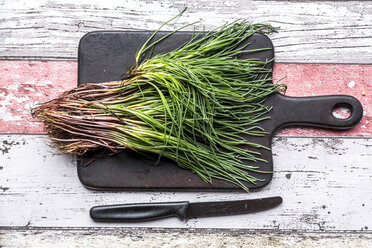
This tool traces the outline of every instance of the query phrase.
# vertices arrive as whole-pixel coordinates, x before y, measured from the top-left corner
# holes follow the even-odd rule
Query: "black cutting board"
[[[220,180],[213,180],[213,184],[207,184],[190,171],[179,168],[173,161],[163,160],[155,166],[155,162],[137,154],[132,151],[127,150],[113,156],[97,157],[97,152],[78,157],[78,175],[81,182],[88,188],[103,190],[168,190],[172,191],[241,190],[236,185]],[[283,127],[292,125],[303,126],[310,126],[337,129],[348,129],[357,124],[362,119],[362,107],[359,101],[352,96],[337,95],[313,97],[303,97],[299,98],[289,97],[276,93],[267,98],[265,104],[274,107],[270,113],[271,119],[265,121],[260,124],[269,134],[263,137],[250,138],[251,142],[259,143],[271,148],[272,137],[277,130]],[[96,83],[108,81],[119,80],[135,62],[135,53],[150,36],[153,32],[113,32],[92,32],[85,35],[80,41],[78,55],[78,83]],[[263,61],[274,59],[274,50],[272,42],[267,36],[260,34],[255,34],[246,41],[250,43],[247,49],[270,48],[272,49],[243,55],[240,59],[257,58]],[[191,38],[192,32],[177,32],[157,45],[154,52],[159,53],[170,51],[180,46]],[[269,172],[273,171],[272,151],[261,149],[261,156],[269,163],[256,163],[261,170]],[[346,119],[338,119],[333,116],[332,109],[337,105],[345,105],[352,111],[350,117]],[[245,184],[251,189],[262,187],[268,184],[272,178],[272,173],[261,174],[249,172],[255,176],[265,180],[256,184]],[[163,36],[167,32],[160,32],[155,38]],[[272,67],[273,61],[267,66]]]

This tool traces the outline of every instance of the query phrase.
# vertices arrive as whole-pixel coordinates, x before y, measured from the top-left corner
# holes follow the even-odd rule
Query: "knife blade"
[[[274,208],[282,203],[282,198],[278,196],[274,197],[254,199],[233,201],[207,202],[201,202],[191,203],[187,201],[173,202],[142,203],[128,204],[97,206],[90,208],[90,215],[94,221],[103,222],[132,222],[145,221],[176,216],[181,220],[202,217],[225,216],[258,212],[268,210]]]

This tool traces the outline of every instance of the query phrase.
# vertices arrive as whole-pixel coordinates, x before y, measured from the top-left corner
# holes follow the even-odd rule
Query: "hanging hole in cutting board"
[[[352,109],[351,105],[350,105],[346,103],[337,103],[332,109],[332,114],[335,118],[340,119],[348,119],[351,115]]]

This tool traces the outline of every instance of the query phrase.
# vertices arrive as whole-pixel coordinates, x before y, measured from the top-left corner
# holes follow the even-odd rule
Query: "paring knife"
[[[234,201],[208,202],[203,202],[191,203],[187,201],[175,202],[145,203],[99,206],[91,207],[90,214],[91,218],[95,221],[106,222],[110,222],[114,221],[121,222],[128,222],[145,221],[169,217],[175,216],[182,220],[191,218],[221,216],[244,214],[268,210],[277,206],[282,203],[282,198],[278,196],[274,197]]]

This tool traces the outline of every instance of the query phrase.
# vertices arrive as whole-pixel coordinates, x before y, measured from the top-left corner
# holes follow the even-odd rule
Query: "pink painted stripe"
[[[68,62],[54,61],[0,61],[0,132],[11,133],[38,133],[43,132],[43,126],[39,123],[35,122],[30,115],[30,108],[37,103],[45,102],[60,95],[63,92],[74,87],[77,83],[77,63],[69,61]]]
[[[0,61],[0,133],[42,133],[44,128],[30,117],[30,109],[33,104],[47,101],[58,96],[63,92],[74,87],[77,83],[77,63],[72,61]],[[365,137],[372,136],[372,125],[371,121],[372,113],[372,93],[371,89],[372,77],[372,65],[341,65],[319,64],[276,64],[274,70],[274,78],[279,79],[286,76],[282,82],[288,85],[287,96],[309,96],[339,94],[345,94],[354,96],[362,102],[364,109],[364,116],[362,122],[351,130],[339,132],[310,128],[287,128],[279,131],[279,135],[302,136],[360,136]]]

